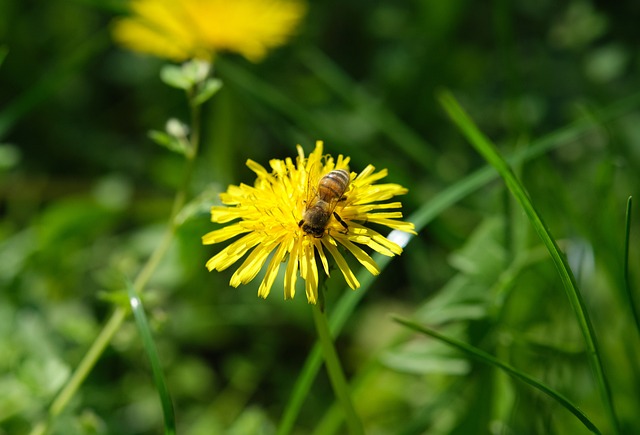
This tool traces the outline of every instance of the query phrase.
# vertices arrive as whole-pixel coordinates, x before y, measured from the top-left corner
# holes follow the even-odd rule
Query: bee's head
[[[304,232],[314,237],[315,238],[320,238],[324,235],[325,229],[324,227],[320,226],[315,226],[305,222],[301,227]]]

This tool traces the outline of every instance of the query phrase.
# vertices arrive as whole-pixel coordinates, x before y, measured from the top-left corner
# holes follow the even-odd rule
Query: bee
[[[302,217],[298,225],[306,233],[316,238],[322,237],[332,216],[348,231],[348,226],[334,210],[338,202],[345,199],[344,194],[349,186],[350,178],[350,174],[347,170],[341,169],[337,169],[329,172],[320,179],[314,199],[308,202]]]

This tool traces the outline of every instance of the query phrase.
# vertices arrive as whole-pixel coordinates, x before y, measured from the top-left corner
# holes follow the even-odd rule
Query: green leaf
[[[229,435],[260,434],[271,433],[270,426],[270,421],[265,412],[259,409],[248,407],[234,421],[232,425],[224,431]],[[210,431],[206,433],[212,433]]]
[[[160,77],[163,82],[169,86],[187,91],[191,90],[197,85],[204,83],[206,81],[211,69],[211,64],[205,61],[194,59],[179,66],[175,65],[167,65],[163,66],[160,72]]]
[[[148,132],[148,137],[154,142],[159,145],[179,154],[183,155],[187,155],[188,151],[188,146],[185,141],[180,139],[165,132],[156,130],[152,130]]]
[[[397,349],[386,351],[381,354],[379,358],[381,363],[389,368],[399,372],[419,375],[432,374],[434,373],[459,376],[467,374],[470,369],[470,365],[467,360],[454,355],[450,351],[439,349],[434,349],[439,343],[431,341],[432,342],[410,342]]]
[[[132,284],[128,282],[128,292],[130,304],[143,345],[152,369],[154,381],[160,397],[164,418],[165,434],[172,435],[176,434],[175,417],[172,400],[165,381],[156,347],[142,303],[135,290]]]
[[[208,78],[203,84],[192,101],[197,105],[200,105],[206,102],[218,92],[222,87],[223,83],[220,79],[214,78]]]
[[[86,245],[86,240],[92,240],[97,234],[101,234],[114,223],[116,216],[112,211],[96,203],[95,199],[81,197],[61,200],[53,203],[38,217],[38,241],[41,246],[47,248],[40,252],[54,258],[60,258],[60,249],[66,249],[72,246]]]
[[[200,59],[192,59],[182,64],[181,68],[183,76],[193,85],[203,83],[209,75],[211,71],[211,63]]]
[[[57,391],[65,382],[69,378],[71,371],[70,367],[60,360],[53,357],[45,359],[30,358],[20,364],[17,373],[18,377],[22,383],[30,388],[32,394],[44,397],[48,397]]]
[[[114,290],[110,291],[102,290],[98,291],[97,294],[98,299],[106,302],[110,303],[119,307],[127,307],[129,304],[129,297],[127,292],[123,289],[121,290]]]
[[[175,221],[175,225],[181,225],[192,217],[199,215],[207,215],[210,213],[211,205],[218,202],[219,204],[219,195],[221,191],[220,185],[213,184],[208,186],[196,197],[185,205],[176,216]]]
[[[160,77],[163,82],[169,86],[179,89],[188,90],[192,88],[193,82],[185,75],[183,70],[180,66],[172,65],[166,65],[162,67],[160,73]]]
[[[597,434],[601,433],[595,424],[576,406],[571,401],[561,394],[549,387],[517,369],[507,364],[502,362],[491,355],[475,347],[456,339],[445,336],[431,329],[404,318],[393,316],[395,321],[417,332],[433,337],[454,347],[460,351],[475,359],[498,368],[510,375],[541,391],[558,402],[577,417],[590,431]]]
[[[502,236],[505,224],[503,219],[495,217],[491,217],[484,220],[476,227],[471,235],[467,239],[463,247],[449,256],[449,263],[466,275],[470,275],[475,279],[488,284],[494,283],[503,271],[507,263],[507,254],[503,245]]]

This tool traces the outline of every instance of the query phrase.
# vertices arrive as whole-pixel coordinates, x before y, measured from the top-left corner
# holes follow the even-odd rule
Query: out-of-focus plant
[[[253,61],[260,61],[269,50],[285,43],[305,13],[305,3],[295,0],[265,2],[252,0],[243,0],[231,3],[220,1],[192,0],[184,2],[175,0],[134,0],[131,5],[131,16],[116,20],[113,29],[114,39],[123,46],[136,51],[174,60],[188,60],[180,66],[168,65],[161,70],[161,77],[168,86],[184,90],[190,110],[189,125],[172,118],[167,122],[165,131],[151,131],[149,137],[158,144],[184,156],[186,167],[180,189],[176,192],[165,232],[155,249],[133,281],[130,292],[135,296],[128,299],[134,309],[139,308],[140,300],[137,295],[141,294],[167,252],[181,223],[185,220],[184,211],[188,209],[188,192],[200,144],[201,106],[218,92],[222,85],[220,80],[211,76],[215,55],[221,51],[236,51]],[[129,304],[121,303],[114,311],[82,360],[51,403],[47,418],[33,426],[32,435],[46,433],[71,400],[129,314]],[[138,322],[139,327],[144,328],[145,322]],[[160,395],[169,394],[163,390]],[[156,358],[155,352],[150,358]]]

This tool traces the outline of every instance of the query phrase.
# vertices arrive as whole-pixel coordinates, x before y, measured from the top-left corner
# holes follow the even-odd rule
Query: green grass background
[[[294,156],[297,143],[310,152],[316,139],[324,140],[327,153],[351,155],[354,172],[370,164],[390,171],[388,180],[408,187],[403,211],[421,230],[375,280],[360,270],[362,289],[351,293],[338,273],[328,281],[327,313],[346,313],[336,344],[367,434],[589,434],[577,417],[546,395],[450,345],[400,326],[391,315],[400,315],[480,349],[568,397],[605,434],[617,432],[606,410],[579,324],[548,251],[505,184],[467,140],[439,102],[440,91],[447,88],[504,157],[514,156],[512,168],[567,259],[592,322],[621,434],[640,431],[640,338],[626,287],[638,298],[638,207],[632,204],[627,281],[625,277],[625,217],[628,196],[637,195],[640,177],[640,58],[637,2],[539,1],[350,1],[312,3],[296,38],[257,65],[233,55],[221,55],[214,68],[225,87],[204,107],[201,149],[189,194],[224,191],[229,183],[253,182],[246,158],[266,165],[269,159]],[[90,0],[35,2],[0,1],[0,168],[0,434],[24,434],[47,415],[47,407],[90,346],[114,305],[126,301],[127,287],[160,239],[185,167],[183,158],[151,143],[146,131],[162,128],[168,117],[188,118],[183,94],[160,83],[161,61],[115,48],[109,37],[109,22],[123,10],[122,2]],[[283,301],[281,277],[266,301],[256,297],[259,280],[234,290],[227,284],[234,269],[208,274],[203,263],[221,248],[201,245],[200,237],[213,228],[205,205],[183,223],[170,250],[145,291],[143,301],[174,409],[178,433],[190,435],[240,433],[344,433],[346,429],[324,369],[314,376],[303,370],[317,338],[302,286],[293,301]],[[162,407],[135,321],[130,316],[64,413],[52,425],[55,434],[152,434],[164,431]],[[304,382],[309,382],[309,393],[294,396]]]

